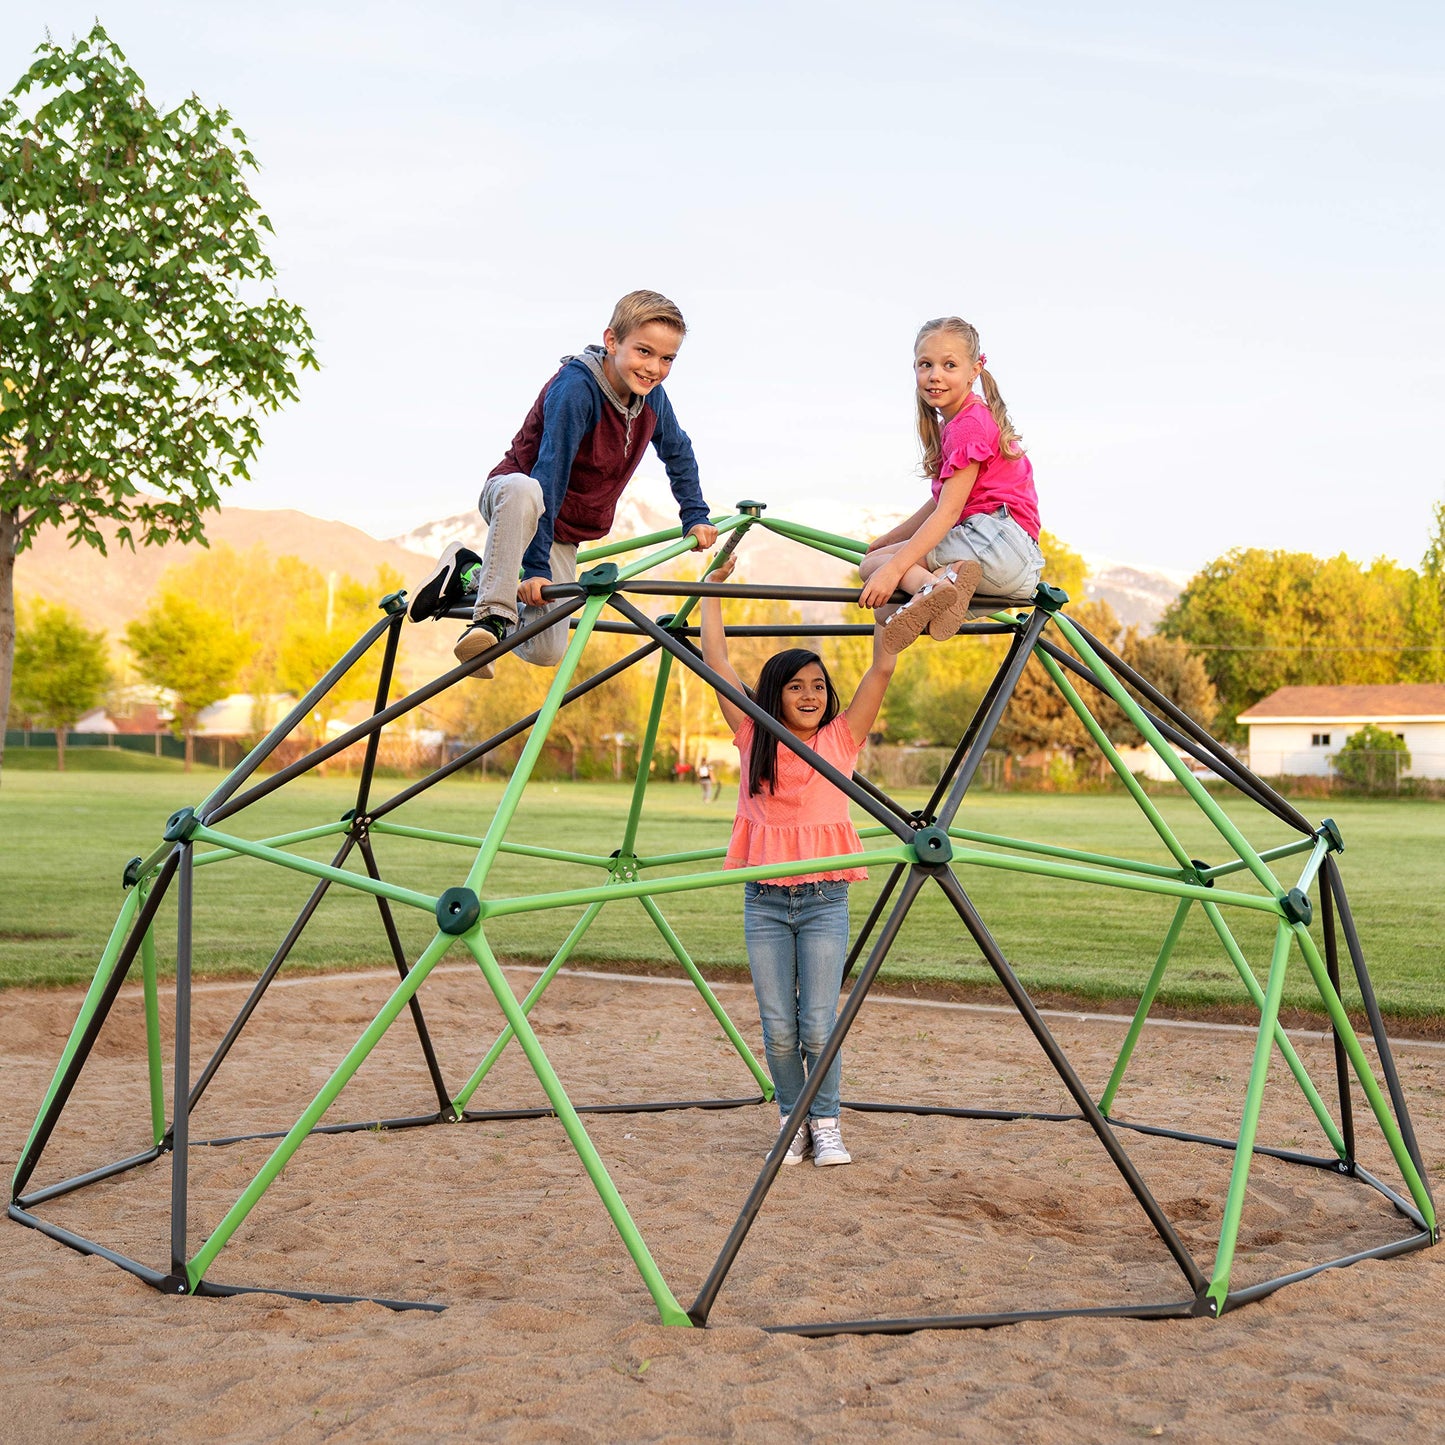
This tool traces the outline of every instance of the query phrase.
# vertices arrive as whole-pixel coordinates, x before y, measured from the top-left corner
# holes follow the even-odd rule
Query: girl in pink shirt
[[[725,866],[739,867],[798,862],[798,873],[766,882],[744,884],[744,928],[750,966],[782,1128],[790,1115],[834,1025],[849,937],[848,886],[868,875],[861,867],[808,868],[808,861],[862,852],[862,843],[850,819],[846,795],[720,694],[717,701],[741,755],[737,812]],[[895,665],[895,655],[884,651],[875,629],[873,660],[848,707],[844,710],[819,655],[796,647],[775,655],[764,664],[753,696],[760,707],[841,772],[848,775],[876,718]],[[850,1163],[839,1128],[841,1057],[834,1058],[809,1111],[809,1122],[788,1144],[784,1164],[799,1163],[811,1153],[816,1166]],[[707,665],[741,690],[746,690],[730,664],[719,599],[710,596],[701,605],[702,651]],[[733,571],[731,556],[708,579],[720,582]]]
[[[859,570],[865,581],[859,604],[881,610],[898,587],[913,594],[908,604],[880,613],[885,648],[895,653],[910,644],[925,630],[940,641],[956,634],[981,583],[990,596],[1027,600],[1038,585],[1044,560],[1038,546],[1040,523],[1032,470],[980,347],[977,329],[955,316],[926,322],[916,338],[914,359],[919,433],[932,496],[913,516],[871,542]],[[982,380],[983,397],[972,391],[975,380]]]

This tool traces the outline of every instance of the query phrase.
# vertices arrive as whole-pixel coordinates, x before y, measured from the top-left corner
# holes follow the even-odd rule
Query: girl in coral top
[[[1040,581],[1043,559],[1038,546],[1040,523],[1032,470],[981,348],[977,330],[959,317],[946,317],[926,322],[915,341],[918,430],[923,451],[923,473],[930,479],[932,498],[907,520],[872,541],[859,569],[864,581],[859,604],[881,610],[898,587],[913,594],[908,603],[879,614],[885,648],[900,652],[925,630],[939,640],[955,636],[981,583],[990,596],[1029,599]],[[971,389],[981,380],[983,396]]]
[[[862,867],[806,868],[808,861],[862,852],[862,843],[850,819],[847,796],[720,694],[717,700],[742,758],[738,805],[726,866],[740,867],[789,862],[802,864],[797,874],[744,886],[744,925],[749,964],[760,1013],[766,1056],[784,1126],[834,1025],[849,940],[848,883],[868,876]],[[764,664],[753,696],[760,707],[847,776],[879,711],[897,659],[882,648],[875,630],[873,660],[845,710],[817,653],[795,647],[775,655]],[[808,1125],[789,1142],[783,1163],[796,1165],[811,1154],[816,1167],[851,1163],[839,1126],[841,1056],[831,1063],[810,1109]],[[709,666],[741,690],[744,686],[731,666],[718,598],[701,600],[702,655]],[[731,556],[708,579],[720,582],[733,570]]]

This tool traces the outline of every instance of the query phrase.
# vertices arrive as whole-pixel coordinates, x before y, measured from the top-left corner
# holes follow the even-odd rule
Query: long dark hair
[[[836,718],[841,710],[838,696],[825,664],[817,653],[808,649],[791,648],[769,657],[759,675],[754,701],[777,721],[782,722],[782,699],[785,686],[806,666],[816,663],[823,671],[827,699],[820,729]],[[749,755],[749,793],[759,794],[765,782],[770,793],[776,793],[777,737],[755,724]]]

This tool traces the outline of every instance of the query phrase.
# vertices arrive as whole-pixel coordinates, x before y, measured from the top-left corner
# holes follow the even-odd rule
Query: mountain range
[[[225,507],[206,519],[210,545],[228,545],[241,552],[259,544],[277,555],[293,555],[321,571],[371,580],[383,564],[398,571],[413,591],[430,571],[430,563],[453,540],[481,548],[486,529],[475,509],[455,514],[383,541],[345,523],[320,519],[299,511]],[[203,553],[200,544],[129,549],[115,544],[111,525],[106,556],[86,547],[72,548],[61,530],[47,528],[16,562],[17,595],[65,605],[85,618],[88,626],[118,639],[127,623],[144,611],[166,568]],[[846,586],[852,570],[848,563],[757,528],[745,540],[739,552],[739,574],[752,580],[781,579],[791,585]],[[1160,571],[1090,558],[1087,596],[1109,601],[1122,621],[1150,628],[1180,590],[1184,579]],[[887,530],[905,515],[895,510],[817,499],[790,506],[786,517],[853,538],[868,538]],[[664,480],[636,478],[619,503],[612,535],[616,538],[643,535],[677,525],[677,514]],[[432,675],[449,663],[453,626],[427,624],[408,629],[402,667],[409,676]],[[804,616],[815,621],[831,613],[832,604],[819,604]]]

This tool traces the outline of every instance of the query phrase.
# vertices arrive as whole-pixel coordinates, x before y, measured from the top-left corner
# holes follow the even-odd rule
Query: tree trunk
[[[17,511],[0,508],[0,769],[3,769],[4,747],[4,730],[8,722],[12,683],[15,636],[14,574],[19,519]]]
[[[57,772],[65,772],[65,735],[66,729],[62,726],[57,726],[55,730],[57,753]]]
[[[192,770],[194,755],[194,732],[187,726],[184,735],[185,748],[184,753],[184,772],[189,774]]]

